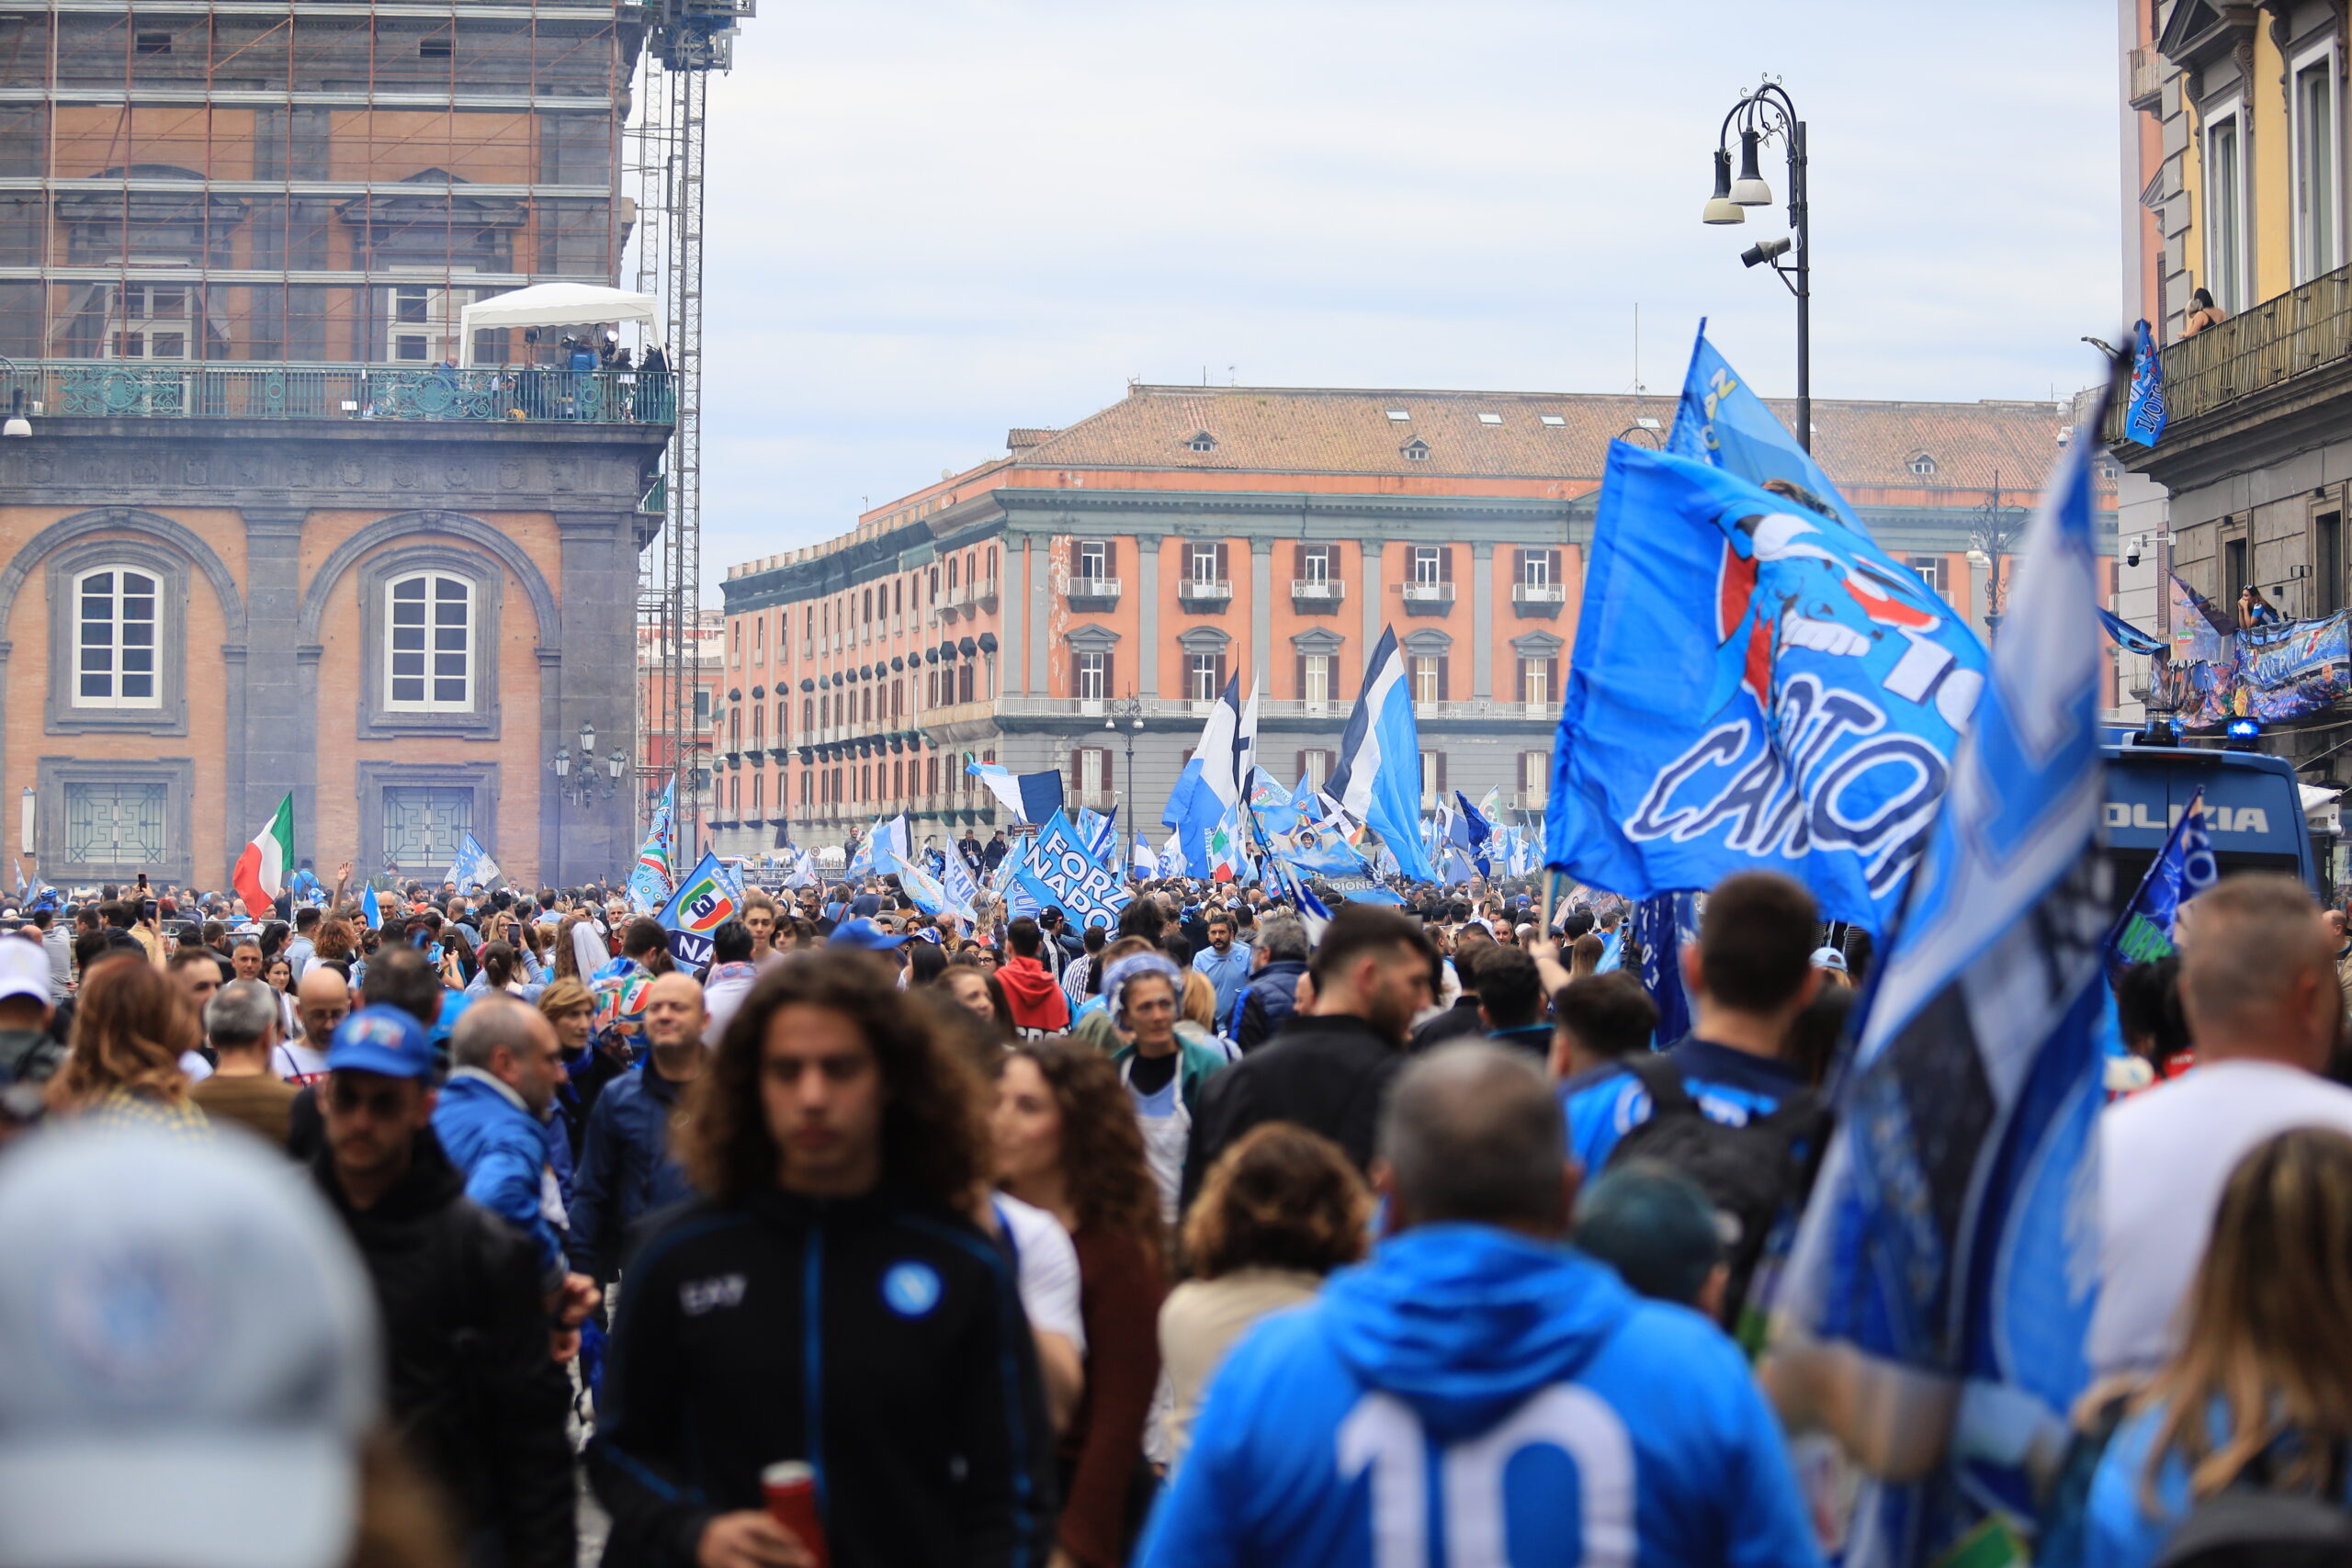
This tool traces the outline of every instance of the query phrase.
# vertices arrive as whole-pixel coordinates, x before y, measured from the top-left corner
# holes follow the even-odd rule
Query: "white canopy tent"
[[[553,282],[528,287],[467,305],[461,309],[461,340],[465,364],[470,365],[477,329],[554,327],[606,322],[639,322],[650,325],[659,321],[659,305],[652,296],[613,288],[571,282]]]

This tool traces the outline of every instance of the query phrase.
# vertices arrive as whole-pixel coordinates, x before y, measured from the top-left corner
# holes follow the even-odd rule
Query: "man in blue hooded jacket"
[[[1656,1567],[1807,1568],[1820,1559],[1779,1433],[1736,1347],[1695,1311],[1635,1296],[1611,1269],[1563,1244],[1577,1181],[1556,1100],[1525,1054],[1479,1042],[1443,1047],[1400,1073],[1382,1121],[1374,1180],[1388,1206],[1388,1234],[1370,1262],[1335,1276],[1316,1303],[1265,1321],[1236,1348],[1214,1381],[1188,1457],[1154,1514],[1142,1557],[1143,1567],[1460,1568],[1464,1564],[1605,1562]]]

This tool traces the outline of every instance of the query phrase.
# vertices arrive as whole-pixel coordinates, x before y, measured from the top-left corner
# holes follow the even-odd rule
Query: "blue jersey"
[[[1336,1274],[1317,1301],[1260,1324],[1232,1352],[1213,1381],[1189,1454],[1156,1509],[1140,1554],[1142,1568],[1451,1568],[1608,1561],[1651,1568],[1805,1568],[1820,1560],[1774,1421],[1735,1345],[1696,1312],[1635,1297],[1608,1268],[1569,1248],[1481,1225],[1420,1226],[1385,1242],[1368,1264]]]
[[[1804,1087],[1803,1078],[1786,1064],[1693,1037],[1676,1044],[1667,1054],[1681,1072],[1686,1089],[1705,1114],[1728,1125],[1743,1126],[1751,1119],[1770,1114],[1785,1098]],[[1622,1136],[1648,1119],[1652,1107],[1647,1090],[1631,1072],[1612,1066],[1564,1082],[1559,1092],[1567,1122],[1571,1150],[1589,1175],[1603,1169]]]

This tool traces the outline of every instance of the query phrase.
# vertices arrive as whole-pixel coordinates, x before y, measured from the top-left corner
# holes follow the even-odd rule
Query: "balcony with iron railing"
[[[1345,584],[1337,579],[1293,579],[1290,585],[1290,593],[1295,609],[1308,613],[1337,608],[1345,599]]]
[[[1405,611],[1409,615],[1443,615],[1449,613],[1455,602],[1455,587],[1451,581],[1406,581],[1400,587]]]
[[[503,423],[520,421],[667,425],[675,416],[674,389],[668,373],[265,363],[51,360],[0,361],[0,407],[33,418],[124,418]]]
[[[2320,397],[2352,388],[2352,266],[2321,276],[2162,349],[2159,357],[2168,423],[2162,445],[2165,456],[2199,441],[2195,423],[2219,415],[2239,416],[2290,405],[2300,390]],[[2125,444],[2126,402],[2119,398],[2109,409],[2101,435],[2132,468],[2143,468],[2151,449]],[[2222,426],[2208,426],[2206,434],[2222,434]]]
[[[1566,592],[1565,585],[1560,583],[1519,581],[1512,584],[1510,597],[1515,614],[1522,617],[1531,616],[1556,617],[1566,604]]]
[[[1072,575],[1067,581],[1066,597],[1073,604],[1106,605],[1114,604],[1121,597],[1122,581],[1117,577]]]
[[[1185,575],[1178,581],[1177,592],[1180,604],[1204,608],[1221,608],[1230,603],[1234,596],[1233,584],[1228,581]]]

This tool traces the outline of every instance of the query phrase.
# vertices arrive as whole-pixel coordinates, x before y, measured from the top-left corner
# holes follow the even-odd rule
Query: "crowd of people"
[[[1890,1464],[1871,1436],[1805,1348],[1766,1340],[1766,1251],[1828,1131],[1834,1063],[1871,953],[1785,877],[1747,873],[1712,888],[1680,953],[1643,955],[1613,899],[1554,913],[1532,886],[1348,904],[1314,921],[1257,886],[1141,883],[1114,928],[988,910],[974,923],[922,916],[888,877],[744,897],[698,975],[673,960],[669,931],[607,889],[389,889],[367,918],[339,882],[254,920],[217,897],[136,886],[21,909],[0,937],[0,1565],[27,1568],[555,1568],[580,1561],[582,1475],[611,1568],[1479,1563],[1808,1564],[1835,1558],[1852,1462],[1808,1458],[1824,1433],[1873,1468]],[[2096,1387],[2064,1430],[2030,1433],[2049,1483],[2039,1560],[2142,1568],[2207,1538],[2345,1540],[2352,1385],[2332,1332],[2352,1303],[2352,1089],[2344,1088],[2352,949],[2292,879],[2239,875],[2185,907],[2178,957],[2119,977],[2116,1016],[2142,1070],[2102,1116]],[[1642,958],[1671,963],[1688,997],[1689,1034],[1664,1039]]]

